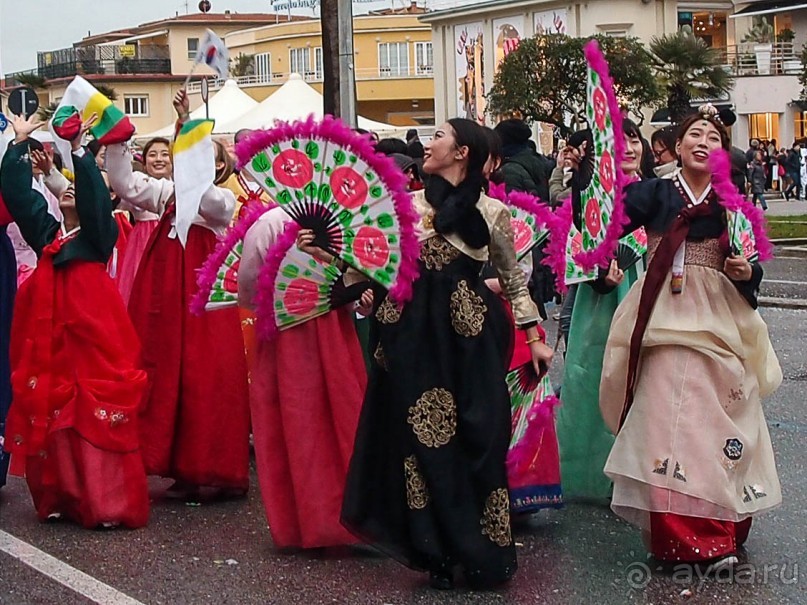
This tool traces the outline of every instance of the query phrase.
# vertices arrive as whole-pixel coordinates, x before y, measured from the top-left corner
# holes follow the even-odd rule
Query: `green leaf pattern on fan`
[[[537,384],[533,380],[534,388],[526,388],[519,374],[523,372],[534,372],[531,368],[517,368],[507,374],[506,381],[510,395],[511,411],[511,440],[509,449],[515,447],[525,435],[528,426],[531,413],[544,400],[554,394],[549,376],[545,375]]]
[[[599,73],[588,67],[586,116],[591,129],[594,152],[594,171],[590,182],[580,193],[583,214],[582,249],[586,251],[593,250],[604,241],[606,231],[613,209],[616,191],[616,173],[613,123],[609,110],[606,96]]]
[[[511,217],[511,223],[514,234],[514,241],[517,260],[520,261],[536,246],[548,239],[549,235],[549,230],[545,225],[539,224],[536,219],[535,215],[515,206],[509,206]]]
[[[573,257],[581,251],[583,235],[572,222],[567,239],[566,246],[566,270],[564,279],[567,286],[577,283],[594,280],[597,276],[596,268],[589,272],[584,271],[577,263]]]
[[[287,251],[281,263],[275,283],[274,298],[275,323],[281,331],[327,313],[331,310],[331,293],[333,286],[341,277],[341,273],[335,266],[323,264],[292,245]]]
[[[741,211],[737,212],[729,210],[726,211],[730,246],[740,252],[749,262],[753,262],[757,260],[759,255],[753,230],[753,225],[747,216]]]
[[[237,273],[239,268],[243,250],[243,240],[239,240],[232,250],[231,249],[224,261],[217,271],[216,279],[211,289],[205,308],[208,311],[236,305],[238,302]]]
[[[397,221],[392,193],[385,184],[361,157],[333,142],[315,138],[302,140],[295,138],[276,143],[255,155],[245,168],[272,198],[291,215],[313,205],[330,218],[329,229],[337,229],[341,234],[341,248],[331,250],[346,262],[383,286],[390,287],[395,283],[402,261]]]

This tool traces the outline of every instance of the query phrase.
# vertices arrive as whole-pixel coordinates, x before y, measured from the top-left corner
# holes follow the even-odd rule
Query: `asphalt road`
[[[756,520],[735,578],[703,579],[687,568],[659,569],[647,558],[638,532],[600,505],[573,503],[559,511],[545,511],[519,523],[515,529],[520,568],[512,583],[497,592],[475,593],[460,589],[446,594],[427,588],[424,577],[370,551],[349,549],[307,552],[280,552],[273,550],[255,482],[247,500],[196,506],[161,499],[166,481],[152,482],[154,500],[150,526],[141,530],[86,531],[68,523],[38,524],[25,485],[16,478],[0,492],[0,529],[129,596],[90,600],[4,553],[0,531],[0,603],[8,605],[109,603],[182,604],[500,604],[651,604],[700,603],[807,604],[807,467],[804,460],[807,443],[807,411],[805,407],[807,311],[766,308],[761,311],[767,322],[786,377],[780,390],[765,404],[784,493],[783,507]],[[788,268],[787,263],[770,271],[798,277],[807,283],[807,260]]]

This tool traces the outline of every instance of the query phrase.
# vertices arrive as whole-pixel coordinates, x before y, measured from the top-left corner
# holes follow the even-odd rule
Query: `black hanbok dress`
[[[413,199],[422,220],[419,226],[420,272],[412,300],[401,308],[388,298],[378,299],[370,339],[373,362],[347,482],[342,519],[347,528],[413,569],[449,573],[456,565],[463,569],[471,587],[492,587],[509,579],[516,570],[516,554],[511,535],[509,495],[505,462],[510,436],[510,402],[505,380],[511,349],[511,325],[501,300],[485,286],[481,270],[488,259],[497,268],[505,295],[512,304],[518,326],[525,327],[539,320],[538,310],[529,295],[526,277],[516,263],[509,212],[503,204],[482,194],[477,205],[490,231],[490,245],[482,249],[469,248],[456,234],[439,235],[432,226],[433,209],[421,191]]]

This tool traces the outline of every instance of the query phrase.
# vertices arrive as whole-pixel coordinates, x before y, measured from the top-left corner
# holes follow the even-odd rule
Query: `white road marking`
[[[807,285],[807,282],[801,281],[780,280],[770,279],[763,279],[763,284],[767,283],[768,284],[772,284],[795,285]]]
[[[44,575],[67,587],[76,593],[100,605],[145,605],[129,596],[25,542],[0,529],[0,551],[7,554]]]

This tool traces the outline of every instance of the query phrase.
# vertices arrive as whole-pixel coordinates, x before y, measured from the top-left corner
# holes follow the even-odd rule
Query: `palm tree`
[[[37,113],[38,118],[45,122],[49,122],[58,107],[58,102],[52,102],[47,105],[40,106]]]
[[[249,54],[239,53],[237,57],[231,59],[233,64],[231,71],[232,76],[236,77],[240,77],[254,75],[254,54]]]
[[[685,31],[652,38],[649,46],[653,58],[655,74],[658,82],[667,92],[667,106],[672,123],[679,123],[691,110],[690,102],[692,98],[714,98],[730,91],[734,79],[722,66],[719,51],[707,46],[704,41]]]
[[[46,79],[34,71],[16,74],[12,79],[16,80],[21,86],[28,86],[36,90],[46,86]]]
[[[118,97],[117,93],[114,88],[110,86],[102,84],[96,84],[95,87],[97,90],[111,101],[115,101]]]

